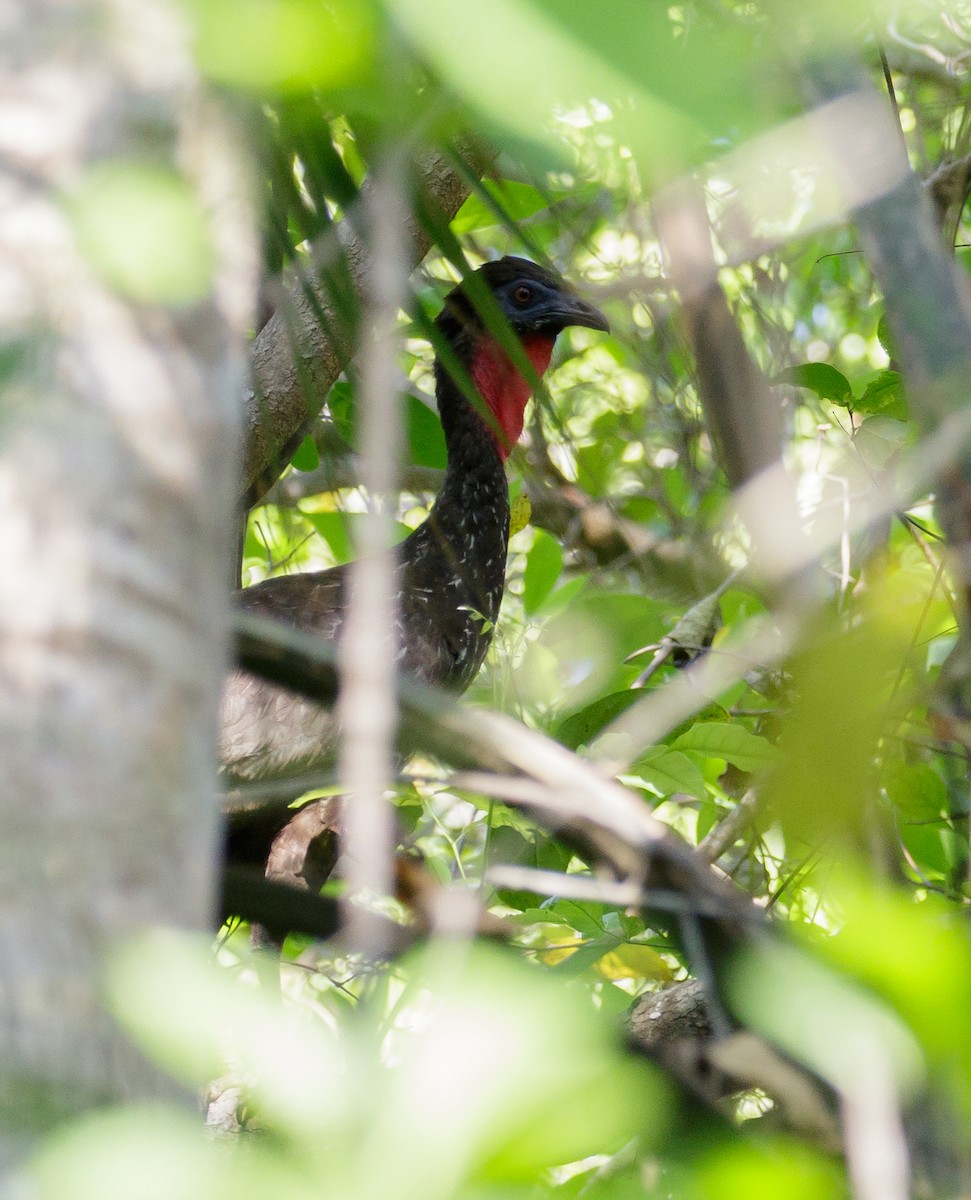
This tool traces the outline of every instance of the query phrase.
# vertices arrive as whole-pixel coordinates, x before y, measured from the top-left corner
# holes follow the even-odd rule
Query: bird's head
[[[474,275],[488,287],[500,311],[521,343],[538,376],[548,367],[557,335],[570,324],[608,332],[607,318],[556,275],[528,260],[510,255],[480,267]],[[474,302],[474,291],[465,280],[448,294],[436,323],[463,362],[497,422],[496,439],[503,459],[521,435],[525,408],[531,393],[530,385],[513,363]]]

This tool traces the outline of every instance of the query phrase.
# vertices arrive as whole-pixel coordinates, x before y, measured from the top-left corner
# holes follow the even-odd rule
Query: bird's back
[[[326,759],[333,747],[335,724],[330,710],[241,669],[231,672],[224,689],[220,713],[220,756],[226,774],[235,779],[247,780],[298,773]],[[273,578],[239,592],[236,602],[244,612],[267,617],[335,642],[345,613],[346,570],[342,567],[322,572]]]
[[[407,677],[462,692],[477,674],[489,645],[502,596],[508,516],[504,508],[489,521],[476,523],[480,549],[489,551],[474,558],[466,553],[470,532],[438,520],[434,514],[400,546],[397,569],[395,645],[398,669]],[[247,780],[299,773],[328,761],[334,751],[335,727],[332,711],[240,669],[231,673],[224,691],[220,717],[220,754],[225,772],[234,779]],[[274,619],[336,645],[346,616],[347,569],[340,567],[323,572],[277,577],[240,591],[237,602],[245,612]],[[373,653],[389,653],[391,638],[374,641]]]

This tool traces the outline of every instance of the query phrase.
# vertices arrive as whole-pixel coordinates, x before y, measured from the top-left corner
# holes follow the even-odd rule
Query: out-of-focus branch
[[[346,455],[308,472],[290,472],[273,486],[263,499],[268,503],[289,507],[297,506],[301,500],[328,492],[361,487],[363,477],[361,459],[355,455]],[[401,491],[412,493],[438,493],[444,474],[442,469],[411,465],[401,471],[399,482]]]
[[[647,993],[634,1002],[627,1016],[628,1037],[635,1048],[660,1063],[690,1093],[707,1106],[718,1109],[731,1096],[756,1087],[773,1099],[773,1111],[760,1122],[807,1139],[833,1154],[842,1150],[842,1138],[834,1096],[818,1079],[790,1059],[785,1059],[762,1039],[747,1031],[735,1032],[726,1037],[714,1036],[704,988],[695,980],[676,983],[657,992]]]
[[[709,219],[701,189],[686,180],[664,194],[655,205],[655,215],[674,286],[680,294],[682,315],[697,367],[700,398],[721,465],[733,490],[742,486],[778,459],[782,448],[782,424],[779,405],[770,392],[764,376],[749,353],[717,280],[717,267],[711,243]]]
[[[928,435],[936,434],[948,420],[967,406],[968,380],[971,376],[971,289],[944,246],[929,197],[909,168],[893,132],[873,127],[870,140],[882,143],[882,155],[894,165],[900,181],[854,210],[864,251],[883,292],[887,319],[895,339],[897,357],[908,387],[911,409]],[[971,446],[967,437],[952,442],[952,459],[943,467],[937,491],[939,516],[948,540],[952,568],[965,610],[956,646],[943,666],[939,682],[939,701],[947,720],[955,722],[953,733],[967,740],[971,707],[971,638],[966,617],[971,589]],[[807,89],[822,103],[853,94],[867,100],[873,91],[864,73],[855,63],[828,58],[807,74]],[[860,171],[862,165],[838,130],[833,130],[832,149],[844,180]]]
[[[256,337],[251,352],[253,387],[246,400],[247,447],[244,483],[250,505],[275,481],[310,420],[317,414],[329,390],[353,353],[353,337],[333,299],[314,277],[316,265],[343,256],[358,295],[363,294],[368,268],[367,245],[348,217],[340,226],[339,241],[329,234],[311,249],[309,266],[290,270],[281,281],[281,298],[278,308]],[[432,151],[418,165],[415,186],[425,194],[425,203],[439,210],[445,220],[451,219],[469,194],[470,185],[445,154]],[[412,267],[421,262],[431,245],[430,234],[410,216],[406,221],[409,263]],[[462,156],[475,174],[485,173],[491,159],[479,149],[462,148]],[[362,204],[375,185],[367,179],[362,188]]]
[[[713,251],[710,222],[701,187],[687,178],[667,190],[655,204],[656,221],[674,283],[680,295],[687,334],[697,366],[699,396],[720,464],[734,492],[734,502],[752,537],[755,571],[767,579],[786,579],[790,591],[807,579],[797,562],[804,541],[793,489],[782,462],[782,423],[780,405],[771,392],[765,376],[749,352],[718,281],[718,268]]]
[[[506,780],[522,779],[543,785],[504,790],[504,802],[528,812],[547,827],[587,847],[617,876],[650,888],[679,892],[704,915],[719,914],[715,923],[722,937],[731,943],[761,925],[761,916],[742,894],[700,860],[631,794],[588,762],[553,741],[500,714],[459,705],[451,695],[404,680],[398,680],[402,742],[407,747],[421,747],[453,765],[493,771]],[[336,696],[337,679],[332,652],[307,635],[252,616],[237,616],[239,663],[245,668],[327,704]]]
[[[934,204],[939,223],[942,228],[945,246],[953,247],[963,210],[971,190],[971,155],[965,155],[960,158],[942,163],[924,182]]]
[[[713,864],[733,845],[743,831],[753,823],[758,809],[758,793],[753,789],[749,789],[727,815],[709,831],[699,844],[697,849],[700,856],[706,861]]]
[[[359,904],[361,894],[391,895],[395,827],[383,793],[393,774],[393,752],[397,717],[395,692],[397,645],[393,640],[390,653],[374,653],[389,630],[397,632],[396,578],[387,499],[395,488],[402,433],[395,384],[397,350],[396,318],[404,299],[408,270],[403,232],[406,216],[403,182],[403,159],[389,151],[377,165],[367,207],[371,259],[361,369],[362,480],[370,499],[357,548],[358,556],[349,568],[347,617],[338,649],[342,683],[338,704],[339,775],[346,792],[342,857],[350,892],[345,910],[351,944],[374,955],[383,949],[369,912]]]

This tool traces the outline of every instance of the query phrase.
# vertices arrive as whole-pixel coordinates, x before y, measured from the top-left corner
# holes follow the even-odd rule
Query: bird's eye
[[[533,289],[525,284],[519,284],[513,291],[512,295],[514,300],[517,305],[524,306],[530,302],[533,298]]]

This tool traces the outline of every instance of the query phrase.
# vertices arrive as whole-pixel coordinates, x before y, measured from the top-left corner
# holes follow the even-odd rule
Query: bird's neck
[[[467,369],[494,420],[488,421],[473,407],[440,364],[436,364],[436,393],[448,457],[445,479],[427,521],[412,534],[405,560],[409,576],[407,589],[417,611],[419,604],[435,610],[436,637],[449,646],[455,662],[444,676],[435,676],[436,682],[463,687],[476,675],[488,647],[503,595],[509,525],[509,503],[504,461],[521,432],[530,387],[497,346],[483,341],[466,360]],[[545,338],[524,346],[539,374],[548,364],[554,339]]]
[[[485,333],[474,346],[466,362],[467,370],[488,411],[487,416],[477,412],[441,364],[436,367],[436,396],[447,449],[447,473],[436,507],[447,509],[475,526],[499,522],[505,528],[508,522],[508,505],[504,463],[522,433],[525,409],[531,394],[530,386],[493,337]],[[542,375],[549,363],[555,339],[547,335],[527,335],[521,343],[537,374]]]
[[[469,369],[472,380],[494,418],[495,427],[491,431],[503,462],[522,434],[525,408],[531,395],[530,385],[494,337],[486,333],[476,345],[472,353]],[[546,334],[532,334],[524,337],[521,344],[537,375],[542,376],[550,362],[555,339]]]

